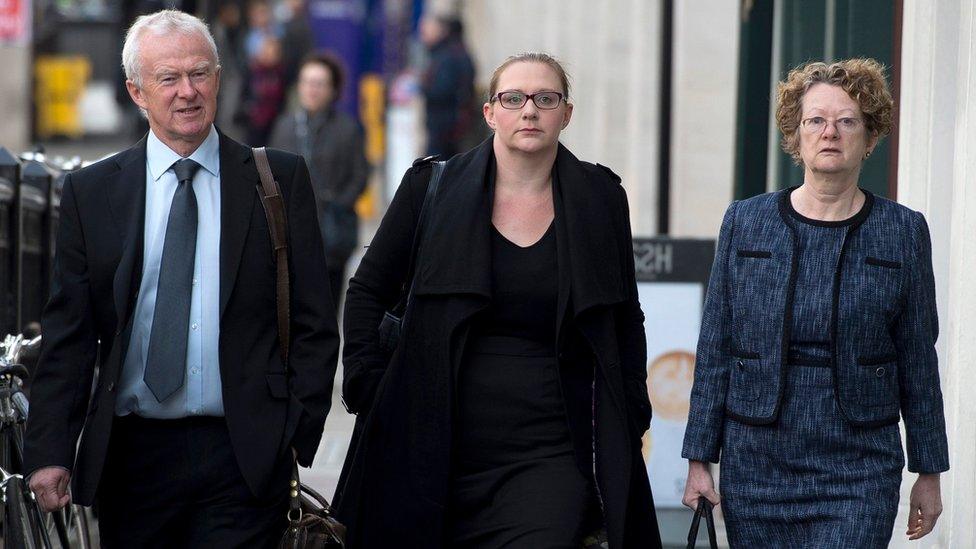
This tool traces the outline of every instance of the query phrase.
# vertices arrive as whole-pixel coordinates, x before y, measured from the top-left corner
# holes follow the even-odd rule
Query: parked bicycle
[[[23,384],[29,374],[28,370],[21,362],[22,353],[39,347],[41,336],[26,341],[22,335],[7,335],[0,345],[3,354],[0,358],[0,492],[3,501],[2,528],[4,549],[89,549],[95,546],[93,532],[94,520],[89,509],[75,505],[70,505],[54,513],[43,513],[39,508],[23,476],[23,434],[29,411],[29,402],[23,390]]]

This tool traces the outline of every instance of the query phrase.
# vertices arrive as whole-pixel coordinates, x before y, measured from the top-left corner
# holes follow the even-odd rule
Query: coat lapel
[[[146,192],[146,137],[116,158],[119,169],[105,185],[110,212],[122,243],[122,250],[113,280],[113,297],[117,321],[117,330],[121,331],[127,322],[132,309],[135,292],[141,282],[144,233]]]
[[[232,140],[221,133],[219,146],[220,158],[221,222],[219,282],[220,312],[221,318],[233,292],[235,281],[252,216],[252,212],[257,194],[258,175],[254,164],[251,149]]]
[[[431,203],[417,264],[415,295],[451,294],[472,294],[489,298],[491,294],[491,263],[490,234],[492,205],[488,176],[492,155],[490,138],[474,149],[451,159],[445,166],[440,185]]]
[[[617,181],[600,181],[611,177],[596,167],[587,168],[567,149],[560,144],[555,167],[554,186],[559,274],[559,319],[571,305],[574,316],[594,306],[623,302],[627,295],[622,268],[616,223],[620,216],[611,185],[617,185]],[[491,297],[491,271],[490,232],[492,209],[488,170],[493,168],[492,142],[490,138],[473,150],[453,158],[445,165],[441,184],[433,201],[418,262],[416,295],[462,293]]]
[[[563,315],[571,302],[574,317],[597,305],[609,305],[624,301],[627,295],[622,269],[618,238],[615,222],[622,215],[614,204],[613,189],[610,185],[617,185],[617,181],[599,181],[603,176],[602,169],[594,167],[588,168],[561,144],[557,155],[554,182],[558,258],[560,273],[559,314]]]

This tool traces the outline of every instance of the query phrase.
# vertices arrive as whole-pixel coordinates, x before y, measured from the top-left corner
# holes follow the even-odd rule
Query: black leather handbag
[[[698,507],[694,515],[689,532],[688,539],[687,549],[695,549],[699,530],[700,521],[703,516],[705,517],[710,549],[718,549],[718,545],[717,540],[713,514],[713,505],[704,497],[700,497]]]
[[[385,312],[378,329],[380,349],[391,355],[398,345],[402,323],[413,294],[413,283],[417,258],[419,254],[428,214],[431,208],[431,203],[439,185],[445,162],[436,160],[432,165],[432,171],[419,217],[417,229],[414,236],[409,264],[408,277],[400,300],[392,310]]]
[[[288,526],[278,545],[278,549],[343,549],[346,529],[332,515],[332,511],[328,501],[314,490],[299,481],[297,464],[293,470],[293,477],[291,481],[289,497]]]
[[[309,487],[301,484],[296,460],[292,465],[292,475],[289,488],[288,526],[279,543],[279,549],[340,549],[344,548],[345,528],[332,515],[331,507],[326,499]],[[290,336],[290,314],[288,264],[287,221],[280,189],[272,174],[265,148],[255,148],[253,154],[262,185],[257,189],[268,220],[276,266],[276,301],[279,343],[283,362],[287,365]]]

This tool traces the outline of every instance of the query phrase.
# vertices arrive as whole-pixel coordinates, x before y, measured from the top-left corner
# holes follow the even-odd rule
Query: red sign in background
[[[0,0],[0,44],[24,44],[28,41],[29,5],[29,0]]]

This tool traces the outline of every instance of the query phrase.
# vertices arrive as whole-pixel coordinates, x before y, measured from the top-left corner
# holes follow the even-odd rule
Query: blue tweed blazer
[[[844,416],[853,427],[869,428],[898,422],[900,412],[906,423],[909,471],[930,473],[948,471],[947,440],[935,344],[938,331],[929,231],[922,214],[864,191],[867,201],[855,220],[849,225],[835,273],[832,320],[835,397]],[[718,463],[725,417],[756,426],[776,422],[784,395],[793,298],[799,252],[793,217],[788,212],[789,189],[731,203],[724,217],[705,301],[688,421],[682,457]]]

